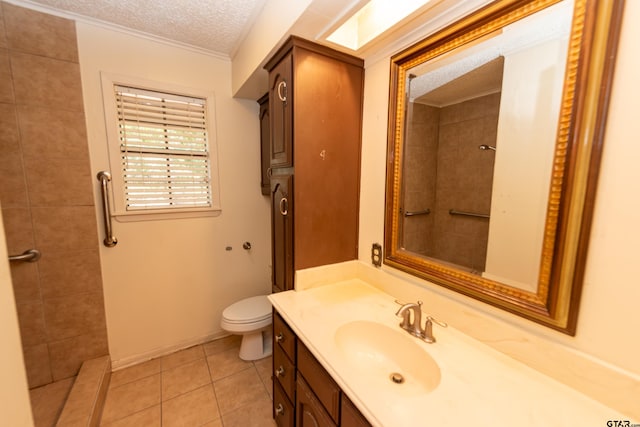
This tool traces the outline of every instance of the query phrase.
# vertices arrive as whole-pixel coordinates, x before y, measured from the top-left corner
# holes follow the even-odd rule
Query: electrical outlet
[[[378,243],[374,243],[372,244],[371,253],[371,258],[372,264],[376,266],[377,267],[381,267],[382,261],[382,248],[380,244]]]

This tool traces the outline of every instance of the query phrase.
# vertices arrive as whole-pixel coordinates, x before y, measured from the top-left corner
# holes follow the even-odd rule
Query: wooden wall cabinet
[[[274,353],[273,362],[273,415],[278,427],[305,427],[309,426],[344,427],[372,427],[364,417],[342,391],[329,374],[299,339],[278,313],[274,309],[273,318]]]
[[[273,247],[273,291],[292,289],[294,270],[358,259],[358,232],[361,132],[364,73],[363,60],[296,37],[291,37],[264,66],[269,72],[270,159],[272,203]],[[287,215],[278,214],[283,206],[282,193],[285,179],[288,187]],[[291,231],[282,236],[282,230]]]

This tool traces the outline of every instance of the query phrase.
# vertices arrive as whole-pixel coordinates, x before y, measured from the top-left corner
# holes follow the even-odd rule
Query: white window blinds
[[[124,188],[126,211],[183,208],[206,208],[212,206],[209,153],[207,135],[207,116],[206,99],[158,92],[119,85],[114,85],[115,91],[120,149]]]

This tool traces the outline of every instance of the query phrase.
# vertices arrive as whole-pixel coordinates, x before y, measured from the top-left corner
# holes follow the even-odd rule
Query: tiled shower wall
[[[494,93],[442,108],[440,114],[440,128],[439,135],[437,197],[435,209],[434,244],[434,257],[479,271],[485,270],[489,225],[489,221],[482,218],[449,215],[449,209],[484,214],[489,214],[491,207],[493,172],[496,152],[489,150],[481,150],[477,147],[484,144],[496,146],[500,99],[501,93]]]
[[[494,93],[440,108],[413,103],[409,112],[411,123],[404,154],[405,170],[404,207],[406,211],[430,210],[430,214],[403,218],[403,245],[408,250],[474,270],[483,271],[486,259],[489,220],[464,216],[453,216],[448,213],[450,209],[469,212],[488,214],[490,210],[495,152],[477,148],[483,144],[495,146],[501,93]]]
[[[422,212],[429,209],[431,213],[404,217],[403,223],[403,243],[404,247],[414,252],[425,255],[433,253],[433,235],[434,217],[433,213],[435,205],[436,191],[435,185],[429,185],[436,182],[437,172],[437,158],[440,108],[417,103],[410,103],[408,112],[411,125],[408,131],[404,152],[404,160],[405,164],[404,175],[405,182],[404,207],[404,212]]]
[[[93,181],[90,170],[74,22],[5,3],[0,1],[0,198],[9,254],[19,254],[30,248],[41,250],[42,258],[36,263],[10,263],[29,385],[34,387],[75,375],[84,360],[108,354],[96,219],[92,193]]]

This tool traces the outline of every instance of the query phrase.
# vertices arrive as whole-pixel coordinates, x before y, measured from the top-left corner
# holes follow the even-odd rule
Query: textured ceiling
[[[105,22],[201,48],[227,56],[232,56],[259,12],[260,12],[266,0],[31,0],[31,2]]]

